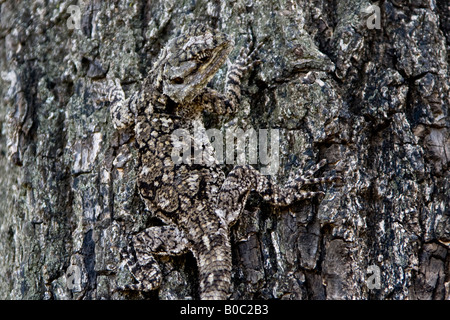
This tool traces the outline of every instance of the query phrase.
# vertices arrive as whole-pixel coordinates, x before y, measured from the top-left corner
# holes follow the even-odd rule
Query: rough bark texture
[[[162,288],[149,294],[112,292],[117,285],[133,281],[126,267],[120,264],[119,248],[125,245],[128,235],[160,222],[146,212],[136,190],[132,137],[119,136],[110,123],[108,106],[93,104],[91,84],[107,77],[119,77],[129,93],[139,86],[165,42],[190,24],[204,23],[234,35],[236,45],[232,59],[251,37],[256,42],[266,41],[259,55],[263,63],[255,69],[245,86],[238,120],[242,127],[280,128],[280,171],[277,177],[281,183],[294,171],[325,158],[329,163],[326,170],[334,170],[345,178],[342,184],[327,188],[325,197],[301,202],[278,211],[253,196],[241,221],[232,228],[233,268],[233,299],[275,298],[290,299],[450,299],[450,160],[449,73],[450,13],[446,1],[383,0],[376,3],[363,0],[332,1],[328,0],[144,1],[9,1],[1,2],[0,37],[1,100],[0,111],[0,240],[0,299],[87,299],[198,298],[198,278],[194,256],[158,257],[164,274]],[[69,5],[78,5],[80,16],[79,27],[74,21]],[[215,76],[211,86],[221,87],[226,69]],[[380,17],[363,11],[372,4],[380,6]],[[370,28],[377,17],[381,28]],[[221,122],[210,118],[210,125],[220,126]]]

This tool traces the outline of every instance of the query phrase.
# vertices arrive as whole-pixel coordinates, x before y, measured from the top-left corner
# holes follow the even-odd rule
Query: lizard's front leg
[[[203,106],[206,111],[211,113],[223,115],[234,114],[239,105],[241,96],[241,81],[245,74],[250,71],[253,67],[262,62],[258,60],[253,59],[261,46],[260,44],[256,49],[249,54],[249,51],[248,47],[241,49],[239,56],[234,63],[229,66],[226,77],[225,90],[224,94],[220,93],[213,89],[206,87],[198,99],[202,99],[198,103]]]
[[[110,79],[105,82],[93,84],[95,94],[94,99],[97,102],[110,102],[110,113],[113,124],[116,129],[126,129],[134,124],[136,108],[136,101],[138,96],[138,92],[126,100],[125,94],[118,79],[112,80]]]
[[[248,47],[242,48],[238,57],[234,63],[228,68],[227,74],[227,78],[225,86],[225,94],[228,99],[235,107],[239,105],[241,94],[241,81],[244,75],[252,69],[253,67],[261,62],[260,60],[254,59],[258,51],[262,45],[262,43],[259,45],[250,53],[249,47],[253,45],[250,43]]]

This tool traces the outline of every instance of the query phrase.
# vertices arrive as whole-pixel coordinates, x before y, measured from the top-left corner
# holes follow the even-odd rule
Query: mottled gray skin
[[[242,50],[236,62],[229,67],[224,95],[205,86],[224,63],[233,47],[233,42],[226,35],[199,25],[183,35],[169,42],[139,91],[126,100],[118,81],[109,81],[103,90],[111,104],[112,120],[116,128],[121,129],[134,125],[138,155],[138,188],[147,208],[168,225],[160,227],[151,227],[133,237],[132,243],[122,254],[137,282],[117,289],[150,291],[158,288],[161,282],[161,273],[153,254],[176,255],[191,250],[196,258],[199,272],[200,299],[226,299],[229,295],[232,267],[229,228],[240,216],[250,191],[257,191],[266,201],[279,206],[285,206],[299,200],[313,197],[323,192],[303,192],[299,189],[304,185],[334,181],[339,177],[312,178],[313,174],[324,165],[324,160],[303,176],[296,177],[281,188],[272,181],[270,177],[262,175],[250,166],[236,166],[226,178],[217,160],[202,164],[186,163],[175,164],[172,157],[174,145],[172,133],[178,129],[186,129],[193,134],[195,130],[205,130],[202,121],[203,111],[225,115],[232,114],[239,106],[241,77],[259,60],[252,60],[256,50],[249,55],[249,49]],[[207,144],[205,148],[212,155],[212,146]]]

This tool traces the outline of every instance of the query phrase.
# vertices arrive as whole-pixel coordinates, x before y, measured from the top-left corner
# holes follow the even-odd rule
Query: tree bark
[[[256,194],[251,196],[242,219],[231,229],[233,264],[231,299],[450,299],[450,160],[449,73],[450,13],[445,1],[365,0],[329,1],[325,0],[149,1],[9,1],[1,2],[0,37],[1,101],[0,110],[0,191],[0,299],[198,299],[198,274],[192,253],[176,257],[157,257],[164,277],[160,289],[149,293],[113,293],[115,287],[133,281],[126,267],[121,264],[119,249],[127,243],[129,235],[161,222],[146,211],[136,189],[135,158],[132,135],[120,134],[112,127],[107,104],[95,104],[91,85],[106,78],[119,77],[128,95],[139,87],[165,43],[188,26],[201,22],[234,36],[236,46],[230,55],[232,60],[248,42],[264,43],[258,55],[262,62],[245,81],[241,106],[235,122],[244,127],[280,129],[280,170],[275,177],[281,183],[294,173],[327,158],[328,164],[321,173],[333,172],[343,176],[343,182],[322,188],[326,195],[281,209],[266,205]],[[226,66],[215,77],[210,86],[220,89],[225,77]],[[208,118],[209,127],[225,125],[222,119]]]

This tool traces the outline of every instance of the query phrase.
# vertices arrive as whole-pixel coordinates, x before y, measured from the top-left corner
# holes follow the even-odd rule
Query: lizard
[[[196,259],[198,270],[200,299],[227,299],[230,294],[232,263],[230,237],[230,227],[239,219],[251,191],[259,193],[264,200],[276,206],[287,206],[298,200],[311,198],[325,193],[321,191],[305,191],[301,189],[304,185],[326,183],[336,180],[338,176],[316,178],[312,175],[326,164],[324,159],[303,175],[298,175],[281,187],[270,176],[264,175],[250,165],[237,165],[226,175],[217,160],[207,164],[187,162],[175,163],[171,156],[174,146],[172,132],[180,128],[191,130],[205,130],[202,120],[204,111],[226,116],[233,114],[238,108],[241,95],[241,80],[245,74],[262,61],[255,59],[259,46],[250,53],[249,47],[243,48],[233,64],[228,65],[224,93],[219,92],[207,86],[214,75],[226,62],[234,46],[234,42],[228,35],[204,25],[198,25],[191,28],[185,33],[168,41],[138,90],[127,99],[118,79],[109,79],[101,91],[109,103],[112,122],[117,130],[134,127],[136,147],[138,151],[137,168],[137,187],[147,209],[164,222],[164,226],[152,226],[132,236],[132,240],[121,252],[122,257],[136,281],[117,289],[149,291],[157,289],[161,285],[162,277],[155,255],[180,255],[190,250]]]

